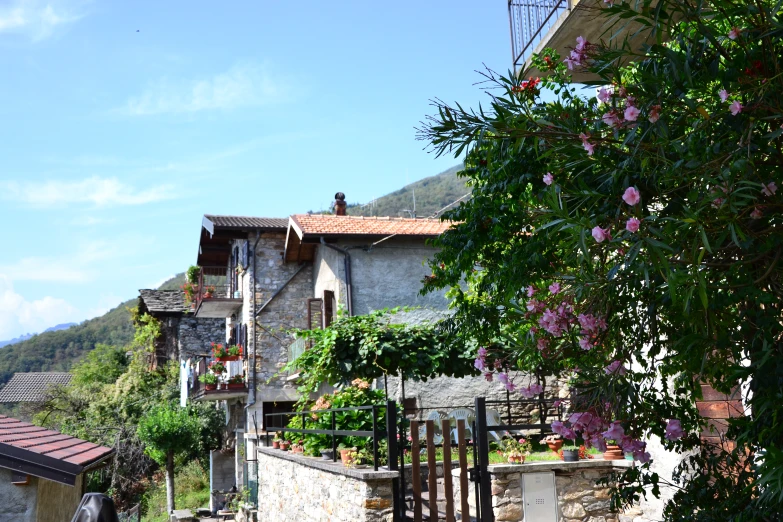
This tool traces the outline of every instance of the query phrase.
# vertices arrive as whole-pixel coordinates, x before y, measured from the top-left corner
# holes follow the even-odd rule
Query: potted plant
[[[211,285],[209,285],[204,288],[203,299],[208,299],[212,298],[216,290],[215,286]]]
[[[235,375],[228,380],[227,387],[229,389],[242,389],[245,387],[244,378],[244,374]]]
[[[281,450],[284,451],[288,451],[290,445],[291,445],[290,441],[286,440],[281,440],[279,444]]]
[[[291,451],[294,453],[303,453],[304,451],[304,440],[298,440],[297,442],[291,445]]]
[[[563,447],[562,452],[562,457],[565,462],[575,462],[579,461],[580,455],[580,448],[575,445],[569,445]]]
[[[199,381],[205,385],[205,390],[216,390],[218,382],[218,377],[213,373],[207,373],[199,376]]]
[[[181,286],[181,288],[184,294],[185,304],[188,306],[195,307],[195,300],[194,298],[198,292],[198,287],[197,283],[187,282]]]
[[[615,440],[611,439],[606,439],[606,451],[604,451],[603,456],[604,460],[620,460],[624,459],[624,453]]]
[[[321,449],[320,452],[321,455],[323,460],[333,460],[334,458],[334,452],[332,448],[327,448],[325,449]]]
[[[363,448],[363,449],[355,451],[350,463],[345,466],[349,467],[358,468],[358,469],[367,468],[372,461],[373,455],[371,451],[367,448]]]
[[[340,453],[340,457],[342,462],[345,467],[350,467],[356,457],[357,451],[358,451],[356,447],[348,447],[342,444],[338,445],[338,450]]]
[[[225,372],[226,371],[226,367],[219,361],[213,361],[208,367],[211,372],[217,375],[217,374],[221,374]]]
[[[238,360],[242,357],[243,351],[241,345],[231,345],[226,348],[224,348],[222,344],[213,344],[213,354],[218,360],[223,361],[234,361]],[[219,346],[219,352],[217,351]]]
[[[561,436],[557,434],[553,434],[545,437],[541,440],[541,444],[547,445],[549,449],[556,453],[558,453],[564,442]]]
[[[280,449],[280,444],[283,439],[282,437],[282,433],[277,431],[272,441],[272,448],[275,449]]]
[[[532,447],[531,443],[527,439],[523,438],[505,437],[500,441],[501,451],[502,455],[507,458],[507,462],[514,464],[520,464],[524,463],[526,457],[530,454]]]

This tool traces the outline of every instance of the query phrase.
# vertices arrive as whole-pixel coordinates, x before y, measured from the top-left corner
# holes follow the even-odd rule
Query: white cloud
[[[130,98],[118,112],[125,114],[139,116],[166,113],[191,113],[206,110],[227,110],[245,107],[256,107],[285,101],[290,95],[290,88],[285,81],[271,76],[266,67],[250,64],[241,64],[210,78],[186,82],[163,79],[152,84],[139,96]]]
[[[16,182],[8,182],[3,184],[6,199],[41,207],[71,204],[92,204],[98,207],[125,205],[140,205],[174,198],[175,194],[171,185],[160,185],[140,190],[121,182],[115,178],[92,177],[87,179],[74,181],[53,181],[20,183]]]
[[[48,296],[38,300],[28,301],[21,295],[15,292],[12,284],[8,277],[0,275],[0,339],[10,339],[25,333],[36,333],[57,324],[77,321],[79,316],[78,310],[65,300]]]
[[[122,256],[126,253],[127,245],[100,241],[80,245],[73,255],[62,255],[54,258],[42,257],[28,257],[20,259],[12,264],[0,265],[0,278],[4,277],[10,281],[34,281],[68,283],[82,283],[94,280],[102,273],[98,268],[108,260]]]
[[[55,1],[45,3],[38,0],[15,0],[8,5],[0,6],[0,33],[17,33],[26,35],[34,41],[39,41],[52,36],[57,28],[77,21],[83,16],[74,13],[60,2]]]

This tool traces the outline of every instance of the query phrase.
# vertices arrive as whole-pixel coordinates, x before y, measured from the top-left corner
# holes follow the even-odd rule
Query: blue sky
[[[349,202],[364,202],[456,164],[453,158],[434,159],[415,138],[414,127],[431,111],[428,100],[435,97],[475,106],[484,96],[475,84],[482,63],[502,72],[510,67],[510,54],[506,1],[298,2],[259,0],[245,2],[165,1],[0,0],[0,180],[0,209],[5,247],[0,250],[0,340],[97,315],[195,263],[201,216],[205,213],[277,216],[326,208],[336,190],[346,192]]]

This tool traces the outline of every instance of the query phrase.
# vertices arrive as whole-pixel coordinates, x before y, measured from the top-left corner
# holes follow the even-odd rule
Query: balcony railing
[[[199,380],[199,376],[209,373],[208,367],[212,357],[206,356],[198,356],[194,371],[192,377],[188,385],[188,397],[192,400],[202,401],[207,400],[222,400],[245,397],[248,391],[246,379],[247,374],[244,370],[244,361],[241,357],[238,361],[228,361],[223,363],[228,371],[219,377],[219,382],[215,385],[207,385]],[[236,375],[244,375],[243,383],[231,384],[228,381]]]
[[[511,35],[512,56],[515,74],[524,68],[525,63],[542,40],[555,25],[561,14],[572,9],[579,0],[509,0],[508,4]]]
[[[203,266],[199,274],[198,289],[195,297],[195,308],[197,316],[206,317],[227,317],[242,305],[242,291],[239,276],[227,267]]]

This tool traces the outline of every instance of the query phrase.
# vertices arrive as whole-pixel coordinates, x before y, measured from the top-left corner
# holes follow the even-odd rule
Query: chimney
[[[346,216],[346,210],[345,193],[339,192],[335,194],[334,208],[335,210],[335,215],[340,216]]]

